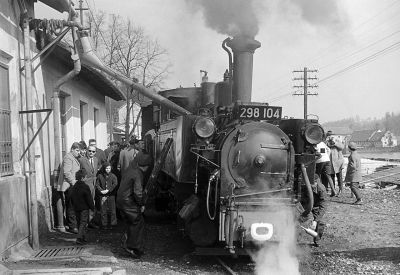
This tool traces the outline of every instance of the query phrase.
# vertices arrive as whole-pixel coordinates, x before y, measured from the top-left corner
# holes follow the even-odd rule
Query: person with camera
[[[325,141],[321,141],[321,142],[317,144],[315,149],[316,151],[316,155],[319,157],[316,161],[316,173],[321,179],[323,185],[325,186],[326,190],[328,190],[328,183],[331,190],[331,197],[335,196],[336,195],[335,190],[332,179],[330,175],[332,170],[332,167],[330,159],[330,149],[327,145]]]
[[[343,183],[342,172],[344,160],[343,154],[342,152],[344,148],[344,146],[340,140],[334,138],[331,131],[327,131],[327,144],[330,149],[330,159],[332,167],[331,168],[331,172],[330,176],[332,179],[333,185],[335,188],[335,178],[337,179],[339,190],[337,194],[336,195],[337,197],[342,193],[343,189]]]

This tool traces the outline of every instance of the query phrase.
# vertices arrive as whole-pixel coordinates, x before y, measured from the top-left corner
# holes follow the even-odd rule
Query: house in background
[[[24,66],[25,54],[24,33],[19,25],[22,12],[26,7],[29,18],[35,18],[33,0],[10,1],[0,1],[0,89],[0,203],[0,257],[5,258],[15,249],[32,241],[34,232],[44,232],[51,229],[54,224],[52,201],[52,185],[55,179],[52,174],[58,169],[55,164],[54,116],[52,100],[55,83],[74,68],[69,49],[59,45],[52,48],[46,59],[42,55],[33,64],[32,81],[26,82]],[[60,90],[62,150],[66,154],[73,142],[93,138],[97,138],[99,147],[105,147],[107,143],[105,96],[111,97],[116,100],[124,99],[124,95],[103,74],[92,68],[82,64],[81,70],[78,76],[62,85]],[[66,0],[53,1],[43,0],[42,2],[60,12],[69,12],[71,3]],[[30,140],[27,134],[27,116],[23,111],[34,111],[32,132],[38,132],[37,138]],[[34,178],[30,171],[29,162],[24,152],[28,148],[29,141],[32,141],[31,149],[34,157]],[[30,56],[32,57],[39,53],[31,31],[29,39]],[[38,228],[33,227],[31,213],[31,205],[37,205]],[[27,95],[33,98],[32,107],[26,104]],[[25,83],[32,88],[32,93],[26,94]],[[29,195],[34,193],[28,190],[35,185],[36,197]],[[35,181],[30,186],[30,180]]]
[[[381,140],[383,148],[384,147],[396,147],[398,145],[398,141],[396,136],[390,131],[386,131],[382,137]]]
[[[354,131],[351,137],[350,141],[354,142],[361,148],[384,148],[393,147],[397,146],[397,137],[393,133],[389,131],[375,130],[361,130],[359,131]]]
[[[125,103],[118,107],[117,107],[114,113],[114,126],[115,130],[114,135],[114,140],[119,141],[123,141],[125,138],[125,125],[127,110],[127,104]],[[141,138],[142,128],[141,107],[139,103],[135,102],[131,111],[129,121],[129,132],[138,137]],[[137,125],[134,124],[137,120]]]

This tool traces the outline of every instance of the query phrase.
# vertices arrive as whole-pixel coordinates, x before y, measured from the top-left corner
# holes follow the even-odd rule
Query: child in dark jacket
[[[89,220],[89,210],[94,211],[94,203],[92,195],[89,186],[84,182],[85,176],[86,178],[86,173],[84,169],[80,169],[80,170],[76,172],[76,179],[77,181],[74,186],[72,191],[71,198],[77,220],[78,230],[78,234],[76,242],[78,244],[83,244],[87,243],[86,237],[86,233],[87,227]]]
[[[110,162],[105,162],[100,173],[98,175],[96,181],[96,191],[101,201],[101,220],[103,228],[109,229],[117,224],[116,212],[115,199],[115,194],[116,188],[118,183],[117,178],[111,171],[112,168]]]

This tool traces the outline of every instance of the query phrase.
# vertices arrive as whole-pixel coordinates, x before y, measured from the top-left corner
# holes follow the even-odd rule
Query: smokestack
[[[245,36],[237,36],[227,42],[227,46],[231,48],[234,56],[233,61],[233,82],[232,101],[234,102],[238,100],[244,102],[251,102],[252,84],[253,62],[253,55],[255,50],[261,46],[260,42],[252,38]]]

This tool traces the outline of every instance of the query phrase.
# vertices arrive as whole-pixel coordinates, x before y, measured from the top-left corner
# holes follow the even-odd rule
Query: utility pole
[[[299,92],[297,91],[292,95],[299,96],[303,95],[304,97],[304,119],[307,119],[308,109],[308,103],[307,103],[309,94],[310,95],[318,95],[318,93],[310,93],[308,92],[308,88],[315,88],[319,87],[316,85],[312,85],[308,84],[308,80],[316,80],[319,78],[315,77],[308,77],[308,73],[315,73],[319,71],[317,70],[312,70],[306,68],[305,66],[303,70],[294,70],[293,73],[303,73],[302,77],[295,78],[292,80],[303,80],[303,85],[294,85],[293,88],[299,89],[303,89],[303,92]]]
[[[88,10],[88,8],[83,8],[83,0],[79,0],[79,8],[75,9],[80,11],[80,23],[83,27],[84,23],[83,11]]]

